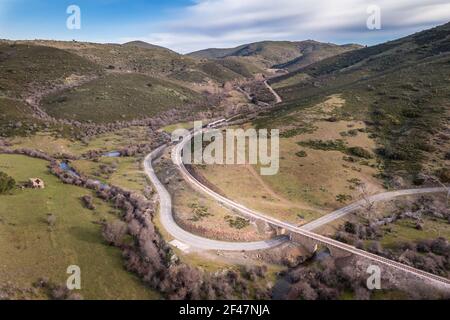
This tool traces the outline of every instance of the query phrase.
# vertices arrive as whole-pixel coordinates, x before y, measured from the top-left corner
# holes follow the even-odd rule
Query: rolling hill
[[[291,71],[328,57],[359,48],[361,47],[357,45],[345,45],[341,46],[328,43],[321,43],[316,41],[309,40],[305,41],[294,42],[284,41],[265,41],[242,45],[234,48],[218,49],[206,49],[188,54],[192,57],[210,59],[222,59],[232,57],[246,58],[242,60],[262,68],[282,68]]]
[[[42,108],[51,116],[61,119],[69,119],[84,122],[110,123],[119,120],[131,120],[154,116],[161,112],[172,108],[181,107],[185,105],[192,105],[202,99],[201,95],[189,89],[164,80],[140,74],[117,74],[113,73],[74,88],[67,89],[56,94],[52,94],[44,98],[42,102]]]
[[[138,40],[136,41],[132,41],[122,44],[122,46],[128,46],[141,48],[146,49],[161,49],[173,52],[172,50],[159,46],[142,41],[138,41]]]
[[[73,42],[34,40],[36,41],[0,41],[0,109],[3,110],[0,120],[3,125],[0,134],[7,135],[32,131],[33,124],[39,122],[36,118],[33,122],[32,114],[36,114],[44,118],[48,115],[54,118],[102,123],[129,120],[157,115],[161,111],[202,102],[204,100],[196,85],[213,82],[218,85],[230,80],[251,76],[251,72],[243,68],[212,61],[202,61],[176,53],[168,49],[140,42],[133,42],[122,45]]]
[[[141,73],[156,77],[164,77],[176,80],[186,80],[188,86],[191,82],[200,83],[210,80],[216,81],[222,83],[236,77],[242,77],[242,75],[236,73],[219,64],[209,61],[203,61],[179,54],[169,49],[139,41],[131,42],[122,45],[116,44],[104,44],[73,42],[51,41],[34,41],[30,44],[46,46],[56,48],[73,53],[99,65],[106,69],[118,72],[134,72]]]
[[[345,99],[345,104],[330,121],[352,118],[364,121],[369,127],[372,136],[378,143],[378,155],[383,161],[383,174],[388,185],[400,176],[416,184],[424,183],[422,173],[438,174],[449,170],[449,162],[446,155],[450,147],[450,77],[450,23],[438,27],[417,33],[404,38],[374,46],[360,49],[329,58],[302,68],[295,72],[273,79],[272,83],[284,100],[284,104],[276,111],[258,122],[258,126],[282,127],[287,123],[294,124],[298,121],[295,116],[296,111],[314,105],[332,95],[339,94]]]

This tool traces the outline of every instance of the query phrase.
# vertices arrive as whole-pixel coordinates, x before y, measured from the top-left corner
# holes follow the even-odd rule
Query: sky
[[[370,45],[387,41],[445,23],[450,21],[450,0],[160,0],[0,0],[0,38],[9,39],[41,39],[86,41],[105,43],[122,43],[134,40],[140,40],[166,47],[181,53],[185,53],[212,47],[233,47],[241,44],[266,40],[304,40],[309,39],[340,44],[351,43]],[[73,12],[67,13],[67,9],[71,4],[80,8],[80,29],[67,29],[67,20]],[[371,30],[367,27],[367,19],[371,21],[379,8],[380,28]]]

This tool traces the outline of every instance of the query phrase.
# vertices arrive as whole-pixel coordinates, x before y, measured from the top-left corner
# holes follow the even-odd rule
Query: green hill
[[[101,73],[101,68],[96,64],[86,59],[72,53],[55,48],[31,44],[24,44],[8,42],[0,42],[0,95],[12,98],[20,98],[26,92],[36,87],[49,87],[66,78],[74,74],[84,75]]]
[[[356,44],[340,45],[342,46],[325,43],[327,44],[311,41],[307,41],[309,42],[302,43],[301,54],[296,58],[290,61],[274,66],[274,68],[285,69],[291,72],[307,66],[311,64],[325,59],[334,56],[341,54],[345,52],[356,50],[361,48],[361,46]]]
[[[37,41],[0,41],[0,109],[6,111],[1,114],[0,122],[4,125],[0,133],[7,135],[18,133],[26,133],[30,128],[21,124],[40,122],[32,117],[34,110],[39,107],[55,118],[85,121],[106,122],[154,116],[161,111],[181,106],[201,103],[203,99],[199,93],[192,91],[195,84],[211,81],[220,84],[230,80],[250,76],[251,72],[243,67],[210,61],[204,61],[181,55],[168,49],[140,42],[131,42],[123,45],[113,44],[102,44],[60,41]]]
[[[125,43],[121,46],[126,46],[137,47],[147,49],[164,49],[168,51],[173,52],[172,50],[159,46],[155,45],[142,41],[131,41],[126,43]]]
[[[386,180],[396,174],[411,178],[415,183],[421,183],[418,174],[422,172],[432,173],[447,162],[444,158],[449,146],[448,126],[450,105],[450,78],[450,23],[442,26],[415,34],[401,39],[335,56],[316,63],[271,81],[284,100],[284,104],[274,113],[259,122],[259,125],[278,127],[289,121],[296,110],[301,107],[307,107],[333,94],[342,94],[346,101],[345,105],[336,115],[336,119],[353,117],[364,121],[369,125],[372,136],[376,138],[379,145],[378,154],[384,160]]]
[[[68,51],[100,65],[104,68],[108,70],[124,72],[141,73],[156,77],[164,77],[179,80],[186,80],[187,84],[191,82],[204,82],[209,80],[213,80],[221,83],[236,77],[242,77],[221,64],[210,61],[203,61],[187,56],[179,54],[169,49],[139,41],[128,42],[122,45],[116,44],[102,44],[75,42],[49,41],[37,42],[42,45],[54,47],[63,50]],[[196,75],[191,78],[190,74]]]
[[[292,42],[288,41],[266,41],[253,43],[239,46],[234,48],[218,49],[207,49],[191,53],[188,55],[196,58],[217,59],[221,59],[231,57],[245,57],[247,62],[251,62],[261,68],[268,68],[272,67],[281,68],[285,68],[291,71],[295,69],[320,60],[324,58],[361,47],[356,45],[347,45],[341,46],[333,44],[316,42],[316,41],[309,40],[307,41]]]
[[[106,123],[121,120],[130,120],[153,116],[165,110],[199,102],[202,98],[198,93],[168,81],[139,74],[117,74],[113,73],[77,87],[68,89],[46,97],[42,102],[42,108],[50,115],[57,118],[75,120],[84,122],[88,121]]]

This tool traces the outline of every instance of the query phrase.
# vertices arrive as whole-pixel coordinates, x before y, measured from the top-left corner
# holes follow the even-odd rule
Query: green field
[[[384,247],[391,248],[395,247],[402,243],[411,242],[409,241],[432,240],[441,237],[446,239],[450,239],[450,226],[443,220],[437,220],[429,218],[424,218],[423,230],[418,230],[415,228],[416,222],[410,219],[404,219],[399,221],[384,228],[385,230],[385,234],[380,242]],[[386,232],[388,228],[390,232]]]
[[[123,188],[130,191],[143,192],[144,189],[147,183],[146,177],[141,167],[143,160],[136,157],[121,157],[115,158],[101,157],[98,162],[95,162],[87,160],[81,160],[73,161],[72,166],[78,171],[85,175],[99,180],[103,182]],[[101,174],[100,166],[104,165],[114,168],[114,172],[110,174]]]
[[[120,250],[105,244],[101,235],[101,227],[94,223],[104,219],[110,220],[118,218],[118,212],[105,203],[95,198],[96,211],[85,210],[79,198],[92,193],[88,190],[64,184],[48,172],[46,161],[15,155],[0,155],[0,170],[11,176],[19,183],[31,177],[37,177],[44,180],[46,188],[42,190],[18,189],[9,194],[0,196],[0,283],[9,281],[20,287],[29,287],[40,278],[45,277],[57,284],[64,284],[68,276],[65,271],[69,265],[78,265],[81,269],[81,293],[85,299],[152,299],[159,298],[158,294],[145,287],[137,278],[124,269]],[[51,229],[46,222],[47,214],[56,215],[56,224]]]

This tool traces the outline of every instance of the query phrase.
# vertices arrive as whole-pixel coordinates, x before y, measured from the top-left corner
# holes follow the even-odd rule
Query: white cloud
[[[370,0],[257,0],[198,0],[194,4],[175,14],[170,21],[158,27],[163,31],[150,34],[140,39],[156,44],[168,47],[181,52],[187,52],[208,47],[220,47],[233,46],[249,42],[265,40],[292,40],[315,39],[327,41],[351,41],[365,43],[370,43],[374,39],[385,39],[412,31],[450,21],[450,5],[447,0]],[[381,8],[382,30],[368,32],[366,28],[366,21],[368,17],[366,10],[368,6],[375,4]]]

